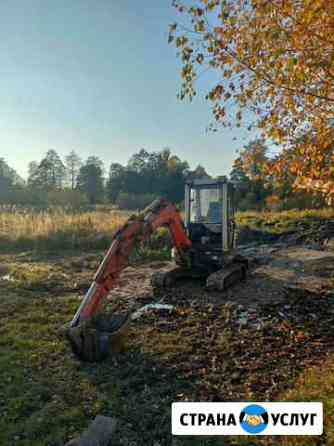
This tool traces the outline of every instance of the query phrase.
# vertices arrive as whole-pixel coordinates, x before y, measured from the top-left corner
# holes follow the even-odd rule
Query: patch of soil
[[[162,271],[168,271],[174,268],[174,264],[170,262],[155,262],[134,268],[130,266],[124,270],[118,285],[109,295],[109,302],[120,309],[129,310],[132,306],[136,307],[140,304],[158,300],[162,303],[169,303],[180,306],[192,306],[199,303],[220,305],[231,302],[251,308],[256,308],[262,305],[283,303],[286,299],[287,291],[290,285],[307,291],[316,293],[325,292],[333,287],[332,278],[334,274],[334,253],[310,249],[300,246],[294,246],[286,248],[273,247],[273,245],[262,245],[256,248],[252,248],[252,264],[245,281],[238,283],[226,291],[210,291],[206,290],[204,281],[191,279],[180,281],[175,288],[165,290],[157,297],[153,296],[150,280],[151,275],[158,269]]]

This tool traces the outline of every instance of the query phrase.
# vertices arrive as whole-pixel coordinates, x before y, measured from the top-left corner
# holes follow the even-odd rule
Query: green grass
[[[292,389],[281,395],[282,401],[297,401],[324,402],[324,419],[326,439],[326,446],[330,446],[334,445],[334,356],[330,355],[320,368],[311,368],[302,373]],[[323,444],[323,438],[315,437],[307,439],[304,437],[286,437],[281,440],[282,446],[303,446],[307,445],[314,446]]]
[[[84,428],[87,422],[87,418],[102,411],[106,404],[98,398],[96,387],[75,358],[71,355],[65,342],[57,336],[59,325],[70,319],[78,304],[78,300],[74,298],[59,300],[43,297],[38,297],[29,293],[16,293],[9,291],[1,297],[0,318],[1,318],[0,341],[1,354],[0,359],[0,392],[2,402],[0,424],[0,444],[9,445],[14,443],[21,446],[40,446],[48,444],[61,444],[67,438],[74,436]]]
[[[112,361],[92,365],[79,362],[73,355],[67,342],[59,332],[62,325],[69,322],[77,309],[82,295],[87,289],[102,252],[90,256],[48,257],[48,255],[2,256],[0,262],[1,268],[0,277],[4,275],[12,279],[0,281],[0,444],[24,446],[61,446],[70,439],[79,435],[97,414],[115,416],[119,390],[117,382],[117,377],[113,378],[113,365]],[[85,283],[80,289],[76,291],[76,283],[83,279]],[[141,254],[137,252],[133,260],[137,261]]]

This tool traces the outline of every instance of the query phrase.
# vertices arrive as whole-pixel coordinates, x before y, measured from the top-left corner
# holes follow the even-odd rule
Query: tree
[[[249,177],[246,175],[241,157],[239,157],[234,161],[230,175],[230,181],[234,184],[235,194],[234,198],[237,209],[240,207],[239,203],[244,199],[247,193],[251,189]]]
[[[73,149],[66,157],[65,160],[66,172],[69,185],[73,191],[76,187],[77,179],[82,163],[80,158]]]
[[[4,158],[0,158],[0,202],[5,203],[15,203],[15,199],[17,192],[21,189],[24,184],[24,182],[21,177],[17,173],[17,172],[8,165]]]
[[[15,170],[8,165],[4,158],[0,158],[0,175],[9,179],[12,184],[17,185],[24,185],[24,181],[18,174]]]
[[[9,203],[10,201],[10,196],[13,185],[13,181],[9,173],[7,164],[3,158],[0,158],[0,201],[3,203]]]
[[[28,167],[28,181],[27,179],[28,186],[32,186],[35,184],[38,172],[38,162],[36,161],[30,161]]]
[[[264,140],[260,139],[256,139],[251,141],[241,149],[239,158],[241,162],[242,168],[248,177],[253,181],[263,180],[267,171],[268,161],[269,161],[268,154],[268,148],[266,145]]]
[[[144,149],[140,149],[140,151],[131,156],[129,160],[127,165],[129,169],[133,170],[139,173],[146,169],[150,159],[150,153]]]
[[[84,165],[80,169],[79,174],[77,180],[77,186],[78,190],[86,194],[90,204],[95,204],[99,203],[103,201],[104,193],[104,188],[103,171],[102,169],[103,165],[102,161],[95,157],[89,157]]]
[[[125,167],[118,163],[111,163],[109,171],[109,175],[106,186],[107,195],[109,200],[114,204],[118,196],[124,187]]]
[[[29,169],[29,183],[32,187],[47,191],[54,190],[61,190],[64,183],[65,177],[65,167],[62,161],[59,156],[55,150],[49,150],[46,155],[37,166],[34,162],[30,164]]]
[[[102,173],[103,176],[104,172],[104,164],[102,160],[96,156],[89,156],[87,159],[86,164],[89,165],[93,165],[100,169]]]
[[[271,177],[268,172],[268,168],[269,158],[268,154],[269,150],[263,139],[256,139],[251,141],[241,149],[239,157],[242,169],[249,179],[249,191],[254,199],[254,203],[259,207],[263,206],[265,202],[265,198],[271,193],[272,189]]]
[[[234,184],[241,189],[243,189],[247,190],[249,187],[249,179],[247,176],[243,167],[242,159],[240,157],[236,158],[232,166],[232,168],[229,177],[230,175],[230,181]]]
[[[288,169],[294,177],[294,188],[319,191],[329,198],[334,197],[334,159],[332,143],[334,135],[333,119],[334,115],[334,11],[332,0],[200,0],[190,2],[192,6],[185,6],[175,1],[176,10],[189,19],[189,26],[173,24],[170,28],[169,41],[175,43],[183,63],[180,98],[193,97],[196,92],[194,84],[200,72],[207,69],[218,72],[218,81],[207,93],[207,99],[212,102],[214,119],[226,126],[246,124],[250,128],[256,126],[262,129],[263,137],[282,146],[283,150],[278,163],[272,163],[273,175],[279,170]],[[245,113],[249,109],[252,113]]]
[[[132,200],[132,195],[145,195],[146,199],[140,202],[147,201],[148,197],[152,197],[163,196],[174,202],[179,202],[183,199],[184,181],[188,166],[188,162],[180,160],[177,156],[172,154],[170,149],[166,148],[159,152],[149,152],[143,149],[133,155],[129,160],[126,166],[114,163],[110,165],[109,178],[107,184],[108,195],[112,202],[116,202],[119,194],[122,193],[130,194]]]
[[[187,179],[190,180],[208,178],[212,178],[208,174],[203,166],[199,164],[193,171],[189,171],[187,174]]]

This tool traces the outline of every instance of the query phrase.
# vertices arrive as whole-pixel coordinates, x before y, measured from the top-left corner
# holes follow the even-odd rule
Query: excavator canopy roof
[[[228,182],[227,178],[222,178],[218,180],[213,179],[209,178],[200,178],[202,179],[197,179],[186,181],[187,185],[194,188],[199,187],[203,188],[207,187],[210,188],[219,187],[219,185],[228,183]]]

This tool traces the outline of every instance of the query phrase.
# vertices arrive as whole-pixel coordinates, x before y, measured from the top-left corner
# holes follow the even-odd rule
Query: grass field
[[[86,250],[106,249],[109,245],[113,234],[127,219],[132,214],[128,211],[106,210],[102,211],[78,213],[69,213],[59,209],[51,211],[42,211],[38,212],[30,210],[0,209],[0,252],[16,250],[50,250],[50,251],[79,249]],[[236,221],[239,226],[252,228],[275,234],[279,234],[297,229],[300,224],[306,226],[327,219],[334,219],[334,208],[316,210],[271,212],[245,212],[236,214]]]
[[[130,212],[120,211],[102,211],[79,213],[69,213],[60,209],[56,209],[52,211],[40,211],[7,209],[5,210],[0,211],[0,247],[1,251],[16,249],[22,250],[33,249],[48,249],[52,250],[63,249],[102,249],[108,246],[113,234],[127,219],[130,215]]]
[[[60,326],[71,319],[113,234],[126,219],[128,214],[115,211],[78,214],[68,214],[62,211],[37,213],[7,211],[0,213],[0,277],[10,277],[11,280],[0,280],[0,445],[21,446],[60,446],[83,431],[96,414],[103,414],[120,418],[127,437],[135,441],[138,427],[145,436],[145,443],[132,443],[150,445],[150,429],[156,446],[170,446],[171,437],[165,443],[161,436],[168,430],[170,402],[184,395],[193,395],[196,388],[212,389],[216,383],[211,382],[211,375],[201,374],[201,368],[190,379],[187,373],[191,371],[180,372],[176,365],[184,363],[183,357],[192,356],[193,343],[200,330],[204,339],[207,326],[214,328],[222,324],[222,335],[214,345],[214,355],[223,355],[225,362],[237,351],[240,334],[234,335],[228,314],[211,314],[206,310],[187,312],[180,306],[166,329],[167,321],[143,323],[138,322],[131,331],[132,346],[127,352],[100,364],[82,364],[72,354],[66,342],[58,334]],[[282,357],[277,364],[284,373],[284,386],[275,396],[275,400],[302,401],[325,401],[326,438],[285,437],[274,439],[267,438],[201,439],[176,439],[174,446],[273,445],[296,446],[334,446],[334,356],[329,351],[320,366],[307,368],[289,375],[285,368],[290,359]],[[277,234],[334,218],[334,210],[294,211],[279,213],[244,213],[237,216],[240,225]],[[163,240],[159,240],[143,257],[137,257],[137,262],[160,258]],[[246,332],[242,335],[243,343],[251,349],[255,340],[249,339]],[[198,350],[207,362],[212,355],[204,346]],[[274,334],[278,339],[284,332],[288,343],[289,334],[284,328]],[[219,369],[219,383],[230,369]],[[143,426],[137,426],[138,413],[143,414]],[[331,303],[323,312],[334,313],[334,307]],[[243,384],[236,382],[232,391],[241,390]],[[261,387],[253,396],[261,400]],[[272,337],[270,326],[263,335]],[[226,393],[225,399],[234,399],[235,395]],[[264,363],[259,373],[267,374]],[[257,383],[258,375],[254,372],[253,383]],[[89,256],[83,253],[90,250]]]

